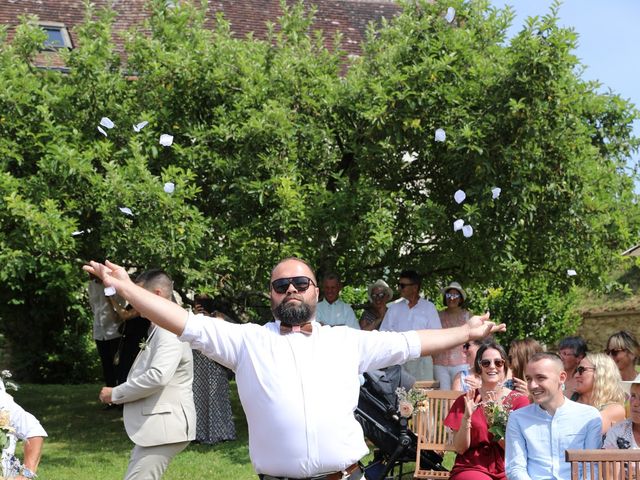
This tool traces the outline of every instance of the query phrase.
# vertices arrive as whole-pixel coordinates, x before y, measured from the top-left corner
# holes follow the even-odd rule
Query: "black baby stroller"
[[[384,480],[398,467],[399,473],[395,478],[399,479],[403,477],[402,467],[404,463],[416,462],[417,436],[407,428],[407,419],[398,415],[396,389],[401,386],[408,390],[414,384],[414,379],[405,373],[399,365],[382,370],[364,373],[365,381],[360,390],[359,400],[355,415],[362,427],[366,438],[376,446],[377,454],[373,461],[365,467],[367,479],[372,480]],[[438,470],[446,470],[442,465],[442,457],[433,451],[423,451],[421,455],[421,464],[423,468]],[[412,475],[413,471],[405,473]]]

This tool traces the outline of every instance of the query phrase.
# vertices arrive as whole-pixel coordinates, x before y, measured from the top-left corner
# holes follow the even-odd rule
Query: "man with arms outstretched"
[[[297,258],[287,258],[278,263],[271,273],[270,292],[271,305],[275,320],[263,326],[252,324],[239,325],[195,315],[170,302],[159,299],[133,284],[123,268],[109,262],[104,265],[93,262],[83,268],[101,277],[107,286],[112,286],[144,316],[156,324],[177,334],[179,338],[235,372],[239,395],[247,417],[251,460],[261,479],[360,479],[362,474],[358,462],[368,451],[361,428],[353,414],[359,395],[359,373],[394,365],[503,330],[505,325],[497,326],[485,316],[473,318],[463,327],[435,331],[387,332],[367,332],[344,327],[322,326],[314,320],[319,291],[314,273],[307,263]]]

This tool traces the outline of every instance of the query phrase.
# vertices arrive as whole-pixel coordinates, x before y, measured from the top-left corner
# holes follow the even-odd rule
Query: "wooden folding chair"
[[[463,392],[451,390],[426,390],[425,411],[419,411],[415,419],[415,432],[417,436],[417,444],[416,467],[414,474],[414,479],[448,479],[450,474],[448,471],[439,471],[428,469],[422,469],[420,463],[421,455],[421,451],[428,450],[440,452],[449,451],[453,451],[453,447],[450,443],[449,433],[444,425],[444,421],[453,403]]]
[[[566,461],[571,463],[571,480],[640,480],[640,450],[636,449],[594,449],[592,450],[566,450],[565,455]]]

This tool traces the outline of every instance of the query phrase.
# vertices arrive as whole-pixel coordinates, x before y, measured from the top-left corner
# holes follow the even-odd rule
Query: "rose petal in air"
[[[136,132],[140,132],[149,122],[147,121],[143,121],[133,126],[133,130]]]
[[[167,194],[171,194],[174,192],[175,188],[175,184],[171,182],[166,182],[163,188],[165,193],[166,192]]]
[[[100,133],[106,137],[108,136],[105,130],[100,126],[97,127],[97,128]]]
[[[445,131],[441,128],[438,128],[435,132],[435,141],[440,142],[444,142],[446,139],[446,135]]]
[[[107,296],[112,296],[116,294],[116,290],[114,287],[110,286],[111,287],[105,287],[104,290],[104,295]]]
[[[499,187],[495,187],[491,189],[492,194],[492,198],[495,199],[496,199],[500,196],[501,192],[501,188]]]
[[[114,128],[115,124],[107,117],[102,117],[100,121],[100,125],[108,129],[110,129]]]
[[[464,220],[460,219],[453,221],[453,227],[454,231],[457,231],[462,229],[464,225]]]
[[[463,202],[466,198],[466,193],[462,190],[457,190],[454,194],[454,200],[459,204]]]
[[[567,275],[570,276],[576,276],[577,274],[576,270],[572,269],[568,269],[567,271]]]
[[[134,215],[131,209],[127,207],[119,207],[119,210],[123,213],[131,216],[135,216]]]
[[[167,147],[172,145],[174,137],[172,135],[166,134],[162,134],[159,141],[160,144]]]
[[[448,7],[447,12],[445,16],[445,20],[446,19],[448,23],[452,23],[455,17],[455,12],[456,14],[455,8],[451,7]]]
[[[472,236],[473,234],[473,230],[472,226],[468,225],[465,225],[462,229],[464,237],[468,238]]]

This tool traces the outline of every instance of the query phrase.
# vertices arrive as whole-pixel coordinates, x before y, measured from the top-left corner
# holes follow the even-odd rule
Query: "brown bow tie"
[[[280,334],[287,334],[295,332],[300,332],[306,335],[311,335],[313,328],[311,321],[301,325],[292,325],[286,324],[281,322],[280,327]]]

